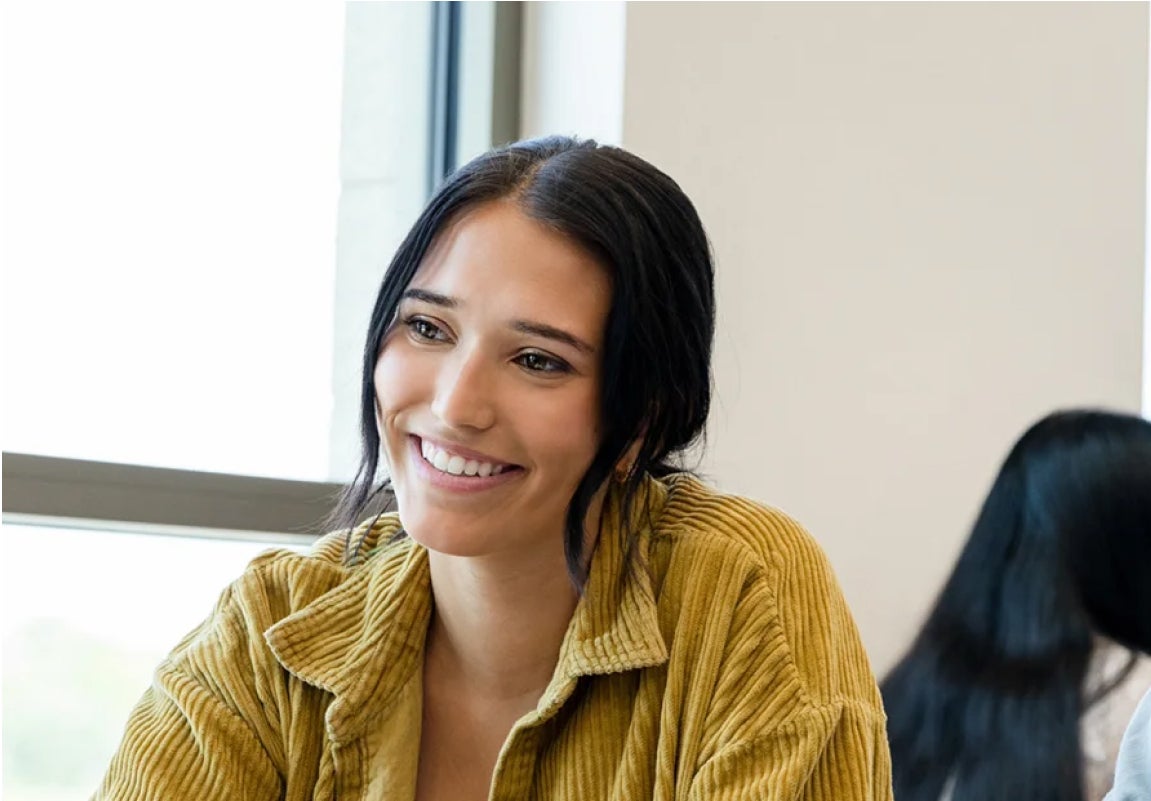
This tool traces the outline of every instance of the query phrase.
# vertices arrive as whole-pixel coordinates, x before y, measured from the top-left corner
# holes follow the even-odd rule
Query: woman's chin
[[[405,531],[411,539],[429,551],[448,556],[461,557],[473,557],[481,555],[489,549],[485,537],[473,535],[469,537],[469,532],[456,527],[417,524],[411,527],[405,526]]]

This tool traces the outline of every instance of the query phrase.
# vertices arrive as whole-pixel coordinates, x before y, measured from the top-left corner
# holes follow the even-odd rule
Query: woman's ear
[[[614,472],[616,479],[622,482],[626,480],[631,474],[639,455],[640,450],[642,447],[646,430],[646,428],[637,438],[632,441],[615,465]]]

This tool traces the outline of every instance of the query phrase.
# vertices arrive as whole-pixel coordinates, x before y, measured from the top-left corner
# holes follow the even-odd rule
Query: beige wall
[[[1148,29],[1146,4],[634,4],[628,6],[623,143],[668,170],[696,201],[712,235],[718,264],[717,402],[705,468],[719,485],[781,506],[810,526],[833,560],[878,670],[887,668],[914,629],[946,573],[1005,448],[1029,420],[1056,406],[1085,403],[1140,409]]]
[[[1089,403],[1139,410],[1141,376],[1148,24],[1146,4],[774,4],[627,4],[622,142],[674,175],[696,202],[712,237],[718,262],[719,320],[715,368],[718,393],[704,469],[718,485],[779,506],[801,519],[825,546],[836,568],[879,672],[885,670],[905,645],[942,581],[1007,446],[1030,420],[1057,406]],[[525,95],[525,117],[544,131],[549,120]]]

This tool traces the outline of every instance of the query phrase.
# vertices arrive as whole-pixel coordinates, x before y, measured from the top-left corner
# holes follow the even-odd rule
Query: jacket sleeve
[[[102,784],[94,797],[97,801],[178,801],[182,799],[236,799],[240,801],[271,801],[282,796],[282,784],[276,764],[282,738],[277,735],[266,692],[262,687],[257,655],[263,651],[260,624],[244,612],[241,585],[256,578],[248,573],[224,593],[211,617],[186,637],[157,670],[152,685],[131,713],[123,737]]]
[[[783,724],[775,731],[750,741],[729,746],[704,764],[694,778],[687,798],[695,801],[892,801],[890,766],[883,719],[867,708],[830,705],[825,707],[813,707]]]
[[[745,542],[756,554],[742,584],[726,635],[727,639],[705,725],[707,747],[701,750],[687,797],[701,801],[768,799],[775,801],[890,801],[892,797],[890,756],[881,698],[861,639],[827,557],[806,530],[781,513],[744,514]]]

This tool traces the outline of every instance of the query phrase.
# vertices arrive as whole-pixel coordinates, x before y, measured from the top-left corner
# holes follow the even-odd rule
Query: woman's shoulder
[[[854,622],[828,558],[813,536],[798,521],[779,509],[706,486],[693,476],[683,474],[664,479],[669,495],[656,529],[652,548],[669,551],[667,559],[652,561],[668,565],[668,576],[673,563],[690,564],[690,569],[678,571],[694,583],[699,577],[735,567],[743,576],[738,604],[762,626],[778,630],[806,692],[818,702],[850,700],[867,708],[869,715],[881,708],[871,668]]]
[[[316,566],[328,565],[336,567],[347,572],[353,571],[370,559],[391,554],[401,550],[407,541],[399,536],[403,532],[398,513],[376,515],[364,521],[352,529],[342,529],[330,532],[318,538],[304,554],[296,554]]]
[[[273,548],[260,553],[220,595],[211,619],[222,620],[242,620],[245,627],[262,631],[314,603],[323,596],[350,582],[358,580],[367,562],[377,563],[401,560],[411,540],[394,536],[400,531],[397,515],[384,515],[351,529],[333,531],[321,536],[308,549]]]
[[[1124,735],[1117,760],[1114,786],[1103,801],[1134,801],[1151,797],[1151,686],[1148,686],[1131,719]]]
[[[787,572],[800,567],[815,568],[822,572],[830,570],[823,549],[803,525],[782,510],[739,495],[723,492],[704,483],[690,473],[672,475],[663,481],[668,491],[663,513],[655,529],[655,535],[669,537],[677,543],[696,549],[730,551],[752,564],[772,572]]]
[[[1151,687],[1151,657],[1132,653],[1116,643],[1100,638],[1093,650],[1090,669],[1085,689],[1088,696],[1119,679],[1112,689],[1087,708],[1080,721],[1081,741],[1084,757],[1085,780],[1090,798],[1101,798],[1115,780],[1115,771],[1125,730],[1141,700]]]

